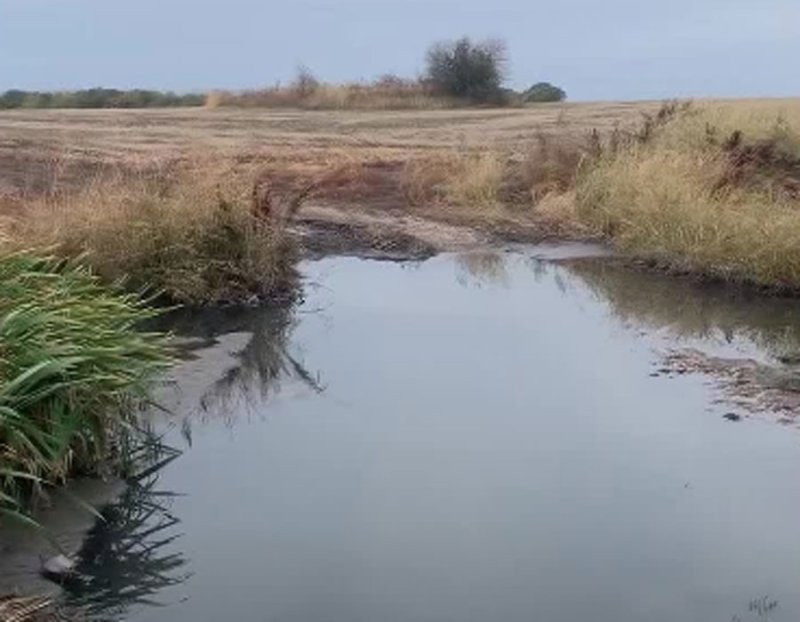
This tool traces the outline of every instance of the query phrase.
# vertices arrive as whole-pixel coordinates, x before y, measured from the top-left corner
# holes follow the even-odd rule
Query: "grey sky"
[[[678,96],[775,96],[800,94],[800,0],[383,0],[130,0],[0,0],[0,88],[59,89],[95,86],[140,87],[181,90],[254,87],[290,79],[298,63],[308,65],[320,78],[333,81],[365,79],[389,72],[412,76],[422,70],[425,50],[432,41],[467,34],[475,38],[498,37],[507,40],[511,56],[511,85],[521,87],[542,79],[561,84],[573,99],[633,99]]]

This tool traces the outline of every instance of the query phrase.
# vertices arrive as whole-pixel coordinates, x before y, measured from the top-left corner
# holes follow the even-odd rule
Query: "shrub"
[[[566,92],[560,88],[547,82],[540,82],[533,85],[522,94],[523,102],[530,103],[560,102],[566,100]]]
[[[124,460],[139,427],[140,410],[155,379],[171,362],[166,340],[160,334],[139,332],[136,325],[154,316],[135,295],[123,294],[116,287],[103,285],[88,269],[73,262],[37,258],[28,254],[12,254],[0,258],[0,513],[15,514],[45,484],[59,484],[75,473],[95,473],[104,466]]]
[[[439,43],[430,48],[427,55],[427,79],[437,91],[447,96],[479,103],[499,102],[502,98],[502,86],[505,77],[507,60],[505,43],[497,41],[488,41],[476,43],[465,37],[456,41]]]

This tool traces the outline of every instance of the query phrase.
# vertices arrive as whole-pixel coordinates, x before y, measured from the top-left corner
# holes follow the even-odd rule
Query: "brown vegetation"
[[[377,215],[407,224],[409,215],[459,225],[514,240],[603,235],[623,250],[678,267],[724,277],[785,286],[800,280],[794,272],[794,224],[798,193],[797,102],[707,103],[690,109],[678,104],[563,104],[535,109],[327,112],[219,110],[131,113],[29,113],[0,117],[0,127],[8,137],[7,148],[0,144],[0,162],[13,162],[4,176],[12,195],[32,186],[25,178],[40,162],[39,187],[46,187],[48,157],[57,147],[44,141],[59,135],[73,146],[58,174],[68,184],[80,185],[81,170],[143,171],[187,158],[186,154],[214,147],[214,167],[241,175],[257,171],[276,193],[290,195],[312,187],[307,200],[314,218],[327,218],[336,211],[338,222],[364,222]],[[306,97],[323,87],[312,83],[295,89]]]
[[[191,160],[161,171],[96,178],[81,188],[56,191],[18,202],[5,221],[3,251],[47,249],[63,257],[80,258],[108,282],[122,279],[133,289],[149,288],[176,301],[195,304],[262,300],[291,294],[295,277],[295,252],[287,228],[310,189],[304,189],[279,202],[267,181],[216,160]]]
[[[296,108],[310,110],[378,110],[433,109],[449,108],[459,104],[456,100],[437,93],[431,86],[421,81],[403,79],[389,74],[369,83],[326,84],[318,82],[309,74],[301,72],[295,82],[287,86],[278,85],[267,88],[236,92],[224,91],[214,91],[207,96],[206,107],[211,108],[225,107],[258,108]]]
[[[748,142],[747,138],[741,130],[736,130],[719,145],[727,161],[725,169],[716,186],[720,191],[726,188],[742,187],[756,189],[761,186],[769,186],[777,193],[790,200],[800,198],[800,153],[795,145],[788,140],[790,129],[776,125],[775,133],[787,132],[783,136],[777,135]],[[716,138],[711,134],[708,139],[714,144]]]
[[[597,128],[599,135],[607,135],[616,127],[622,128],[638,123],[641,112],[656,111],[660,103],[639,103],[557,104],[528,108],[379,111],[260,109],[256,108],[115,110],[25,110],[0,112],[0,183],[16,187],[30,186],[52,171],[49,162],[58,156],[64,175],[75,178],[88,167],[133,167],[202,150],[239,158],[259,156],[293,162],[332,162],[344,156],[365,161],[407,159],[443,150],[498,149],[520,154],[528,150],[541,133],[556,141],[581,139]]]
[[[412,111],[394,112],[309,112],[230,109],[181,111],[43,111],[0,114],[0,193],[24,202],[55,189],[82,189],[95,184],[98,177],[137,177],[171,170],[176,162],[202,152],[222,170],[256,171],[270,180],[276,192],[293,194],[312,181],[316,186],[306,205],[334,207],[351,221],[369,213],[397,216],[404,213],[481,228],[486,224],[493,236],[499,223],[517,239],[535,239],[552,234],[530,208],[533,194],[543,206],[548,192],[562,187],[571,174],[560,163],[563,153],[582,143],[593,126],[604,134],[637,119],[639,111],[653,108],[652,104],[566,104],[533,109]],[[482,174],[473,179],[474,168]]]
[[[45,597],[24,597],[6,596],[0,598],[0,621],[5,622],[35,622],[53,619],[53,600]]]
[[[665,113],[664,120],[651,122],[638,138],[597,156],[578,178],[579,215],[609,237],[619,248],[668,266],[728,280],[746,281],[772,287],[796,289],[800,283],[800,213],[797,190],[800,185],[800,135],[793,124],[800,120],[797,107],[783,109],[778,105],[753,107],[705,106]]]

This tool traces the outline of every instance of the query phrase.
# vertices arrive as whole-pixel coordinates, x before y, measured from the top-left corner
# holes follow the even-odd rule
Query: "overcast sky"
[[[322,79],[333,81],[366,79],[389,72],[412,76],[423,70],[425,50],[432,41],[465,35],[506,39],[511,56],[510,85],[521,88],[541,79],[563,85],[572,100],[662,98],[676,96],[767,96],[800,95],[800,0],[163,0],[0,0],[0,88],[63,89],[103,86],[192,90],[254,87],[290,79],[299,63],[307,65]]]

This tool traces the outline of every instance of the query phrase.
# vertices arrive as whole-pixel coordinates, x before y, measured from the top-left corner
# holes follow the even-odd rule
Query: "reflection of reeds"
[[[569,264],[567,269],[582,280],[600,299],[608,302],[614,314],[625,323],[634,323],[666,328],[679,337],[692,338],[717,338],[730,342],[737,338],[745,338],[776,357],[800,351],[800,323],[797,319],[796,306],[792,300],[761,296],[719,284],[704,284],[679,278],[670,278],[599,262],[582,261]]]
[[[667,329],[678,338],[713,339],[730,343],[737,339],[746,340],[782,361],[793,363],[800,361],[800,324],[793,299],[767,296],[720,283],[706,283],[629,268],[603,260],[582,260],[563,262],[559,266],[533,258],[526,261],[537,281],[550,274],[556,286],[563,292],[567,291],[570,282],[574,280],[588,288],[599,300],[607,302],[614,316],[627,325],[644,325],[659,329]],[[461,282],[479,285],[505,285],[509,278],[508,261],[515,261],[518,256],[494,252],[475,252],[458,255],[457,260]],[[568,275],[576,279],[563,279]]]
[[[282,381],[289,378],[299,380],[315,392],[324,390],[319,378],[313,375],[294,357],[287,351],[291,324],[262,312],[251,326],[253,333],[247,345],[236,354],[237,364],[229,369],[220,379],[211,386],[201,400],[201,407],[208,412],[218,410],[222,407],[227,408],[238,402],[253,404],[267,399],[271,395],[280,391]]]
[[[237,308],[177,312],[166,318],[173,331],[182,336],[198,338],[205,344],[221,335],[231,333],[250,333],[251,337],[243,348],[234,354],[235,362],[206,391],[199,402],[203,413],[216,413],[234,410],[237,405],[249,406],[262,402],[278,392],[286,379],[298,381],[316,393],[322,392],[324,387],[318,375],[311,373],[298,358],[290,353],[291,332],[295,325],[293,305],[282,305],[267,309]]]
[[[176,493],[159,490],[157,473],[153,472],[141,479],[132,481],[120,499],[102,512],[103,519],[90,532],[82,549],[75,577],[65,584],[68,604],[86,611],[93,620],[116,620],[123,616],[131,606],[139,604],[157,605],[156,596],[164,589],[185,582],[191,576],[183,570],[187,561],[182,553],[175,549],[174,544],[182,535],[179,531],[180,519],[171,513],[170,504]]]
[[[461,273],[459,280],[462,284],[471,283],[479,286],[488,285],[506,285],[508,281],[508,275],[505,256],[501,253],[492,251],[478,251],[474,252],[464,253],[457,256],[456,260]]]
[[[513,271],[509,272],[509,261],[524,265],[530,272],[537,283],[550,276],[558,289],[563,293],[567,292],[569,285],[565,280],[563,272],[554,264],[537,257],[525,257],[521,255],[505,253],[496,251],[476,251],[458,255],[456,261],[460,271],[458,279],[462,285],[489,286],[500,286],[504,287],[509,284]]]

